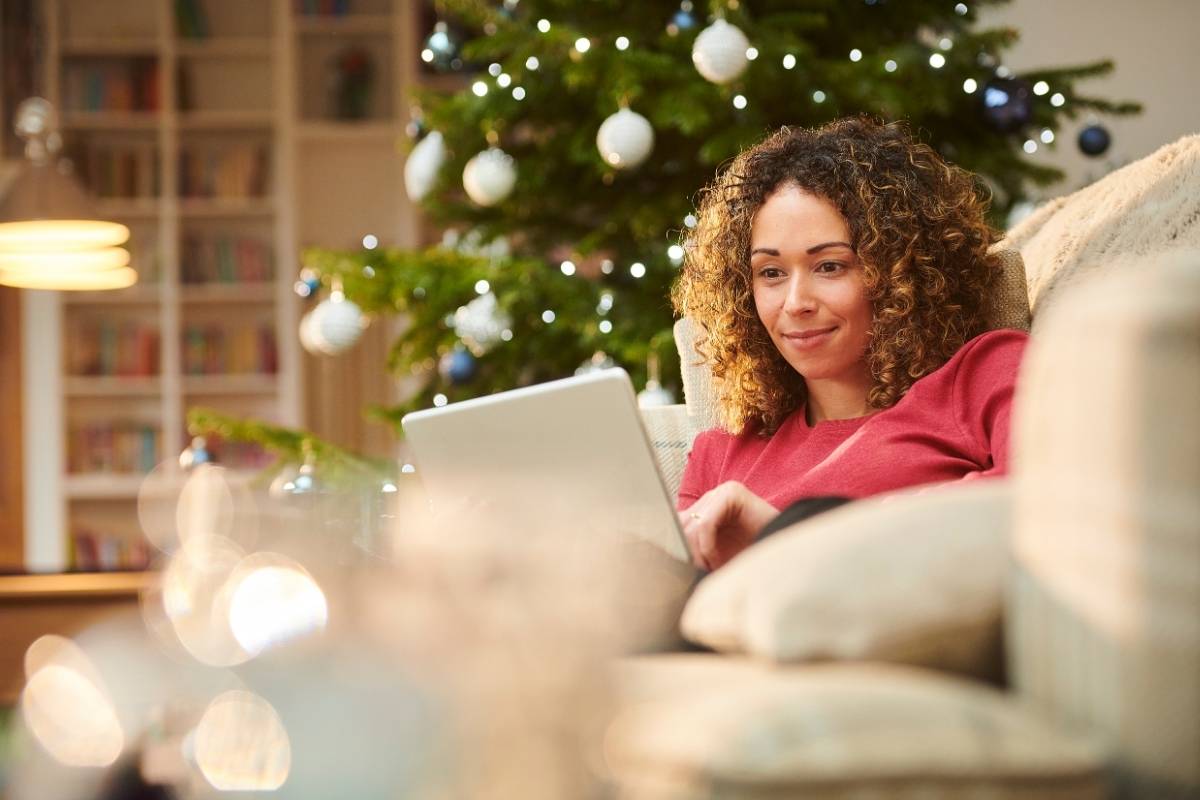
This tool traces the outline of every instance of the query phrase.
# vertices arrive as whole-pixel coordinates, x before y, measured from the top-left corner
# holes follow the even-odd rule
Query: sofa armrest
[[[698,421],[688,414],[686,404],[643,408],[641,413],[667,489],[672,499],[676,496],[693,439],[697,432]]]

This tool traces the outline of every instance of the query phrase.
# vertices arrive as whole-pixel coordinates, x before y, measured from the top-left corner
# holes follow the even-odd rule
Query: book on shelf
[[[181,197],[242,199],[263,197],[267,194],[268,180],[269,151],[266,144],[244,144],[220,147],[192,145],[182,148],[179,157],[179,192]]]
[[[102,571],[139,570],[149,568],[152,556],[151,548],[143,536],[130,536],[117,533],[98,530],[91,526],[75,525],[71,534],[71,562],[76,571]]]
[[[175,0],[174,7],[177,33],[180,37],[192,39],[206,38],[211,34],[208,19],[203,7],[199,0]]]
[[[156,235],[137,230],[124,246],[130,253],[130,266],[137,270],[139,282],[142,286],[158,282],[160,271],[160,252]]]
[[[186,284],[265,282],[272,280],[273,274],[271,252],[269,244],[253,237],[185,235],[182,242],[182,258],[181,267],[182,281]]]
[[[214,324],[206,325],[190,324],[184,326],[181,343],[183,373],[190,375],[274,374],[277,370],[278,362],[274,329],[270,325],[244,326],[234,328]]]
[[[83,181],[95,196],[101,198],[153,198],[159,194],[160,180],[157,150],[154,142],[148,139],[142,142],[117,144],[94,142],[76,142],[70,152],[72,161],[77,167]]]
[[[68,374],[76,376],[106,376],[145,377],[159,374],[159,331],[155,325],[133,321],[118,322],[105,319],[77,323],[69,336],[66,358]]]
[[[299,14],[306,16],[343,16],[350,13],[350,0],[297,0],[296,9]]]
[[[151,57],[125,57],[114,59],[92,59],[67,66],[64,77],[64,107],[73,111],[98,112],[155,112],[160,106],[159,68],[156,59]]]
[[[68,430],[67,463],[68,472],[75,474],[90,473],[146,473],[153,469],[158,462],[161,434],[157,427],[133,422],[101,422],[73,426]]]

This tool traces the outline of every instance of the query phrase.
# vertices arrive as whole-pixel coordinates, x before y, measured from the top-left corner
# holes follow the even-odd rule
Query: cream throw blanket
[[[1035,321],[1063,290],[1093,275],[1110,272],[1110,265],[1136,257],[1151,257],[1176,251],[1200,249],[1200,197],[1195,188],[1200,180],[1200,135],[1188,135],[1070,195],[1049,201],[1009,232],[1005,244],[1020,251],[1025,264],[1030,304]]]

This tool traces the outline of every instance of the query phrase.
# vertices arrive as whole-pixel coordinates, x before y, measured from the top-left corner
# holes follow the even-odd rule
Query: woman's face
[[[751,266],[753,294],[758,316],[782,356],[808,382],[830,380],[863,383],[870,379],[865,359],[872,323],[872,307],[865,293],[863,271],[851,246],[848,223],[832,203],[787,183],[770,195],[758,212],[751,227]]]

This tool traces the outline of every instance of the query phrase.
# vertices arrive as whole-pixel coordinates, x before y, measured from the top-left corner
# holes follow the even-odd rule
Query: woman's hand
[[[752,543],[763,526],[778,514],[778,510],[738,482],[728,481],[707,492],[686,510],[679,512],[680,522],[696,567],[711,571],[719,568]]]

